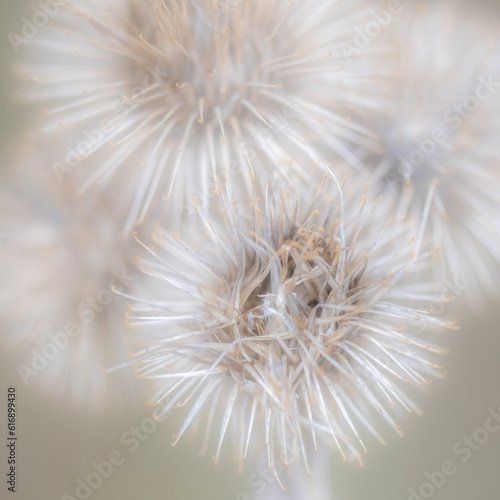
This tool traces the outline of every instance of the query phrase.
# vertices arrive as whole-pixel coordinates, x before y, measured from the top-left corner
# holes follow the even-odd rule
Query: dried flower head
[[[175,209],[196,191],[208,191],[221,171],[230,171],[242,193],[247,193],[255,172],[260,179],[269,180],[269,173],[293,165],[301,174],[308,164],[318,162],[322,148],[328,144],[330,158],[360,164],[352,148],[373,144],[375,135],[358,124],[360,117],[379,111],[380,105],[372,92],[378,76],[388,73],[389,50],[375,39],[355,57],[346,57],[345,43],[356,34],[355,28],[372,21],[373,9],[380,5],[377,0],[336,1],[244,0],[146,0],[107,2],[73,0],[67,3],[67,15],[59,15],[53,31],[30,42],[38,59],[21,67],[21,74],[41,85],[23,95],[26,100],[54,103],[45,112],[47,117],[37,134],[45,140],[52,135],[59,140],[64,134],[64,156],[53,165],[58,177],[77,171],[82,182],[81,193],[97,182],[103,190],[112,182],[127,201],[122,204],[125,229],[141,223],[151,206],[166,198],[181,201],[168,206],[170,217],[175,217]]]
[[[398,30],[398,41],[401,47],[400,70],[395,79],[387,80],[388,109],[392,115],[390,119],[379,123],[385,154],[377,165],[373,181],[381,180],[383,193],[401,199],[401,209],[422,219],[422,246],[424,234],[429,237],[428,245],[440,248],[445,265],[443,269],[456,287],[466,286],[469,297],[477,296],[481,288],[497,294],[497,278],[490,272],[500,261],[500,249],[497,243],[500,233],[500,226],[498,222],[500,178],[499,170],[500,152],[497,135],[500,105],[500,53],[498,49],[497,33],[478,20],[472,20],[452,3],[444,2],[439,6],[415,2],[409,4]]]
[[[26,385],[38,381],[45,390],[66,396],[94,411],[105,403],[122,401],[122,396],[113,399],[107,390],[115,383],[131,395],[130,379],[122,375],[106,377],[101,370],[126,359],[128,350],[116,299],[110,287],[122,289],[132,279],[125,267],[128,263],[127,245],[118,238],[116,227],[106,206],[102,204],[91,206],[75,202],[65,189],[34,174],[33,168],[29,175],[36,177],[27,183],[2,187],[0,194],[0,230],[4,235],[0,250],[2,265],[0,269],[0,312],[3,324],[2,342],[10,347],[22,361],[18,368],[19,376]]]
[[[159,406],[158,418],[173,408],[189,406],[190,410],[174,440],[175,444],[191,425],[196,425],[204,408],[208,413],[205,425],[205,449],[214,427],[219,428],[214,458],[218,457],[226,433],[232,426],[240,457],[245,457],[249,448],[266,444],[270,466],[275,470],[275,447],[279,447],[286,463],[295,449],[307,465],[306,441],[331,440],[345,459],[360,459],[360,452],[365,450],[362,435],[366,430],[382,441],[374,416],[378,415],[400,433],[398,410],[419,411],[410,398],[399,386],[401,382],[417,386],[429,383],[429,377],[440,375],[441,368],[432,358],[444,351],[431,340],[439,328],[454,326],[429,314],[428,304],[439,291],[426,277],[432,259],[427,256],[414,257],[411,238],[413,225],[402,217],[396,217],[390,201],[369,202],[361,190],[343,188],[328,179],[323,186],[300,189],[300,199],[275,183],[262,200],[254,198],[250,210],[233,201],[229,185],[220,186],[221,219],[210,218],[200,206],[197,210],[205,231],[194,234],[188,231],[181,235],[155,232],[151,247],[141,243],[151,256],[143,260],[144,278],[135,280],[126,322],[137,329],[134,338],[142,348],[133,356],[137,376],[159,382],[152,403]],[[215,423],[218,408],[222,413],[221,420]]]

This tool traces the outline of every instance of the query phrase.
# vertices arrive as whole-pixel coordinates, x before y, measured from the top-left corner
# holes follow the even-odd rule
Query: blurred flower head
[[[312,174],[304,169],[318,161],[327,150],[328,159],[361,165],[354,148],[375,146],[375,134],[360,125],[361,118],[380,111],[381,101],[373,90],[378,77],[389,74],[392,58],[382,36],[371,39],[367,45],[350,53],[345,46],[367,22],[373,22],[373,10],[383,5],[376,0],[336,1],[243,0],[193,1],[184,0],[103,2],[70,0],[50,32],[31,41],[35,60],[20,66],[21,75],[39,85],[21,94],[25,100],[48,103],[44,122],[35,134],[45,141],[52,136],[59,143],[60,159],[52,166],[57,177],[78,174],[82,194],[97,182],[102,190],[114,184],[126,202],[118,204],[126,231],[141,223],[151,207],[161,205],[162,198],[173,200],[164,210],[174,219],[184,201],[197,191],[209,192],[222,170],[231,173],[241,196],[247,195],[254,176],[267,181],[275,170],[286,176],[290,165],[305,178]]]
[[[386,80],[387,110],[391,116],[379,123],[385,153],[375,165],[372,182],[380,181],[381,192],[401,200],[401,209],[421,220],[422,247],[441,248],[443,271],[456,287],[467,289],[466,294],[475,301],[481,297],[480,289],[495,293],[497,279],[491,271],[500,261],[500,250],[496,242],[500,236],[500,226],[498,222],[500,178],[498,163],[500,156],[498,137],[500,102],[500,56],[497,32],[480,20],[471,20],[465,13],[448,3],[441,4],[409,2],[397,30],[397,41],[400,46],[400,69],[395,78]]]
[[[130,253],[126,243],[120,239],[109,210],[103,203],[92,205],[75,202],[68,190],[36,173],[32,167],[30,181],[1,187],[0,196],[0,232],[4,236],[0,246],[2,265],[0,269],[0,309],[4,326],[1,342],[12,347],[22,361],[18,368],[20,378],[26,385],[37,382],[44,388],[94,410],[106,403],[123,402],[123,394],[109,389],[119,387],[131,396],[130,378],[124,373],[106,378],[102,370],[128,359],[127,341],[113,288],[122,289],[130,282]]]

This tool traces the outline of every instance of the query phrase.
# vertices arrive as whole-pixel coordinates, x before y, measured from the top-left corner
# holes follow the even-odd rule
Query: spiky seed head
[[[97,182],[103,190],[113,183],[127,202],[122,204],[125,229],[141,223],[152,205],[160,203],[162,198],[181,201],[167,206],[171,218],[177,213],[173,208],[197,191],[208,193],[220,171],[230,171],[243,196],[256,172],[258,179],[269,180],[271,172],[282,171],[285,176],[291,164],[304,178],[311,175],[310,164],[316,165],[327,145],[328,159],[360,163],[350,148],[374,144],[376,136],[360,125],[360,118],[380,111],[380,102],[372,98],[378,77],[388,74],[391,59],[388,47],[380,47],[381,36],[349,58],[345,46],[356,34],[355,28],[370,21],[379,1],[272,0],[268,1],[154,0],[106,2],[71,0],[54,23],[53,31],[31,41],[37,61],[20,66],[21,74],[40,85],[22,95],[25,99],[47,103],[44,122],[36,134],[43,139],[65,136],[60,148],[64,152],[54,166],[57,177],[77,174],[81,181],[81,194]]]
[[[220,187],[220,198],[224,219],[211,218],[199,207],[199,216],[205,231],[180,235],[155,232],[150,247],[138,240],[149,254],[142,262],[143,279],[135,281],[126,321],[134,328],[138,349],[134,357],[137,376],[157,382],[157,391],[150,402],[158,406],[158,418],[177,407],[191,408],[180,431],[175,436],[176,443],[190,426],[199,424],[203,408],[208,413],[203,423],[208,441],[214,427],[218,428],[214,457],[218,457],[225,434],[232,426],[240,457],[245,457],[249,448],[267,446],[270,467],[274,470],[275,448],[279,448],[286,463],[295,449],[307,465],[307,441],[331,440],[345,459],[359,459],[364,448],[362,433],[369,431],[382,441],[376,415],[400,432],[398,410],[420,411],[399,385],[425,385],[431,376],[439,376],[441,368],[433,358],[444,350],[429,340],[442,326],[454,326],[429,314],[429,302],[439,291],[427,275],[433,259],[429,256],[414,257],[412,250],[413,225],[396,213],[390,201],[370,200],[357,187],[353,192],[327,179],[320,187],[300,189],[300,198],[275,183],[262,199],[254,199],[250,208],[234,201],[227,184]]]
[[[465,294],[478,306],[482,289],[497,295],[496,274],[491,272],[500,260],[500,250],[496,242],[500,236],[500,226],[498,222],[500,175],[499,170],[500,152],[497,134],[500,99],[498,88],[500,80],[500,57],[496,31],[476,15],[458,10],[453,3],[445,2],[439,5],[414,2],[408,4],[397,27],[397,40],[400,47],[400,69],[395,78],[386,79],[387,109],[391,117],[379,122],[385,152],[376,165],[372,182],[380,181],[381,193],[401,199],[401,209],[421,219],[420,247],[441,248],[442,262],[437,275],[446,277],[460,294]]]
[[[104,203],[90,205],[76,202],[62,186],[36,173],[34,166],[30,164],[30,181],[0,187],[0,232],[4,236],[0,249],[0,257],[3,264],[0,268],[0,311],[3,323],[1,340],[20,361],[18,373],[25,384],[35,383],[52,397],[70,398],[75,404],[84,406],[92,413],[101,414],[104,405],[124,403],[123,393],[132,398],[135,391],[131,385],[134,381],[124,373],[106,377],[102,370],[128,359],[127,341],[113,288],[122,289],[132,278],[130,256],[126,242],[121,240],[109,209]]]

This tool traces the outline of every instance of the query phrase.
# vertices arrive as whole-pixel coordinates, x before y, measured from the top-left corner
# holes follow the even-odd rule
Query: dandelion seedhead
[[[158,381],[158,389],[151,402],[158,407],[158,418],[176,406],[191,408],[174,441],[175,444],[206,408],[204,450],[214,427],[219,428],[214,458],[218,458],[226,432],[232,428],[240,457],[246,457],[249,449],[266,443],[269,465],[275,472],[275,450],[279,448],[286,464],[295,449],[307,466],[306,442],[328,439],[337,447],[344,459],[359,459],[365,448],[362,435],[366,430],[384,442],[377,428],[377,415],[401,433],[398,421],[401,409],[419,413],[417,406],[400,387],[401,383],[418,386],[429,383],[429,377],[441,376],[441,368],[433,358],[444,350],[431,341],[439,328],[454,326],[431,315],[427,304],[440,289],[426,278],[432,259],[430,255],[415,257],[411,249],[413,224],[394,213],[391,202],[369,201],[361,190],[342,188],[328,179],[322,186],[302,189],[300,198],[275,183],[262,199],[254,198],[250,210],[233,200],[230,185],[220,185],[221,219],[211,218],[198,205],[198,214],[205,231],[174,236],[156,231],[151,247],[141,243],[150,255],[142,261],[143,278],[134,283],[127,323],[138,328],[134,336],[141,347],[133,356],[137,377]],[[218,408],[223,415],[216,424]]]
[[[53,102],[45,111],[47,118],[36,134],[43,138],[65,136],[64,155],[53,166],[58,177],[78,171],[82,193],[97,182],[103,190],[112,182],[125,197],[124,226],[127,230],[143,221],[149,209],[163,198],[175,200],[168,208],[169,217],[175,218],[174,207],[182,205],[194,192],[209,191],[222,170],[232,173],[241,196],[248,193],[254,174],[266,181],[275,170],[287,175],[290,164],[305,178],[307,165],[318,162],[321,150],[328,144],[330,157],[359,165],[354,148],[375,143],[375,134],[359,125],[360,117],[379,112],[381,102],[373,96],[377,78],[389,73],[389,50],[375,39],[355,57],[347,58],[344,46],[371,17],[379,1],[241,0],[149,0],[105,2],[75,0],[68,2],[67,13],[55,24],[53,33],[29,42],[41,57],[20,67],[21,74],[41,86],[22,95],[29,101]]]
[[[401,47],[400,71],[396,78],[387,80],[388,109],[393,116],[389,121],[380,121],[381,135],[386,151],[376,166],[372,182],[380,181],[385,195],[401,199],[401,209],[422,219],[422,233],[428,238],[430,247],[440,247],[447,275],[455,284],[467,287],[469,298],[477,297],[481,288],[496,294],[496,276],[490,272],[500,260],[500,250],[497,243],[500,233],[498,220],[500,179],[498,165],[500,150],[497,135],[500,105],[500,57],[496,32],[460,14],[454,5],[445,3],[439,6],[416,2],[408,4],[397,38]]]
[[[102,203],[92,207],[74,201],[67,191],[36,175],[36,179],[22,185],[3,187],[0,194],[0,231],[4,236],[0,249],[2,264],[0,271],[0,311],[3,323],[2,342],[17,350],[24,359],[18,367],[19,376],[27,385],[39,379],[44,388],[67,396],[94,411],[106,401],[119,402],[108,395],[109,384],[118,381],[113,376],[106,378],[100,371],[127,358],[126,338],[123,331],[121,317],[112,286],[122,290],[132,277],[126,271],[127,260],[126,245],[118,238],[116,228],[107,208]],[[119,387],[131,395],[130,379],[122,375]]]

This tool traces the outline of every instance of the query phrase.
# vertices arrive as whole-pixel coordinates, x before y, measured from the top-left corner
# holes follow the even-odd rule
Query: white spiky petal
[[[362,434],[368,431],[380,439],[377,414],[399,432],[398,410],[419,411],[410,398],[399,386],[403,383],[419,386],[428,383],[431,376],[439,376],[440,368],[432,358],[444,350],[430,340],[440,328],[454,326],[430,315],[429,305],[439,294],[439,287],[426,279],[433,256],[412,254],[412,223],[396,213],[389,201],[369,202],[360,190],[341,191],[334,181],[313,189],[301,188],[301,199],[275,183],[262,200],[254,199],[250,207],[234,202],[229,187],[221,185],[220,198],[223,220],[208,216],[201,207],[197,207],[204,230],[194,234],[187,230],[180,235],[155,232],[151,246],[143,245],[150,255],[141,266],[146,277],[133,285],[128,323],[137,328],[134,338],[141,347],[134,356],[137,376],[157,381],[158,389],[151,402],[161,407],[158,416],[177,406],[191,408],[174,443],[196,422],[203,409],[207,409],[206,440],[217,427],[216,458],[227,430],[233,428],[240,458],[246,456],[249,443],[253,449],[265,442],[270,466],[274,469],[276,448],[286,455],[296,446],[307,466],[306,441],[329,440],[336,445],[344,459],[360,459],[360,451],[365,451]]]
[[[52,32],[30,41],[38,60],[20,66],[23,76],[41,85],[22,95],[26,100],[51,103],[46,111],[47,118],[36,134],[44,140],[51,136],[60,141],[60,159],[53,165],[58,176],[79,174],[82,194],[97,182],[103,190],[114,184],[121,196],[113,195],[127,230],[143,221],[149,209],[164,198],[181,202],[163,206],[174,219],[176,207],[196,191],[208,191],[220,171],[230,171],[242,195],[248,192],[254,173],[263,181],[270,179],[270,172],[285,170],[290,164],[304,177],[311,163],[315,165],[326,147],[329,160],[360,164],[354,151],[359,146],[376,148],[374,133],[359,125],[360,117],[380,112],[381,100],[374,97],[377,79],[390,73],[390,48],[382,45],[380,36],[353,58],[346,57],[344,46],[355,34],[355,28],[372,20],[372,12],[381,5],[377,0],[336,1],[327,0],[243,0],[231,3],[208,0],[145,0],[106,2],[69,0],[66,15],[60,14]],[[66,154],[69,145],[73,156]],[[105,133],[95,131],[104,127]]]

